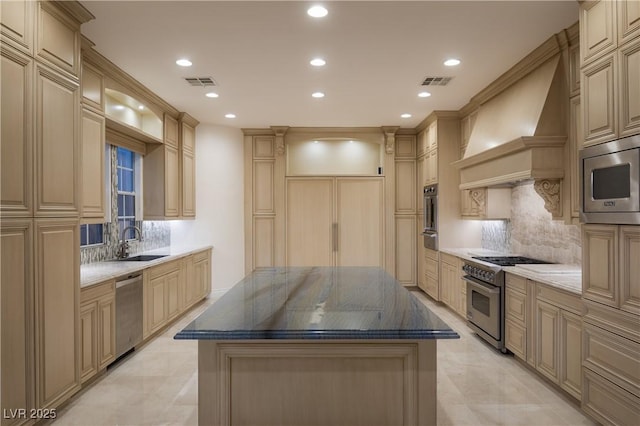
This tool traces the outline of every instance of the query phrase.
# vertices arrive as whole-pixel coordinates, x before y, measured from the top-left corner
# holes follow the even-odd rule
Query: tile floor
[[[490,347],[469,330],[463,320],[444,307],[435,304],[420,292],[415,292],[419,298],[461,335],[459,340],[438,341],[438,425],[522,425],[537,426],[566,425],[595,425],[592,421],[581,413],[577,405],[539,378],[511,356],[505,356]],[[92,386],[75,397],[63,408],[59,410],[54,425],[197,425],[197,345],[195,341],[175,341],[171,337],[213,302],[209,300],[202,304],[155,339],[110,369]]]

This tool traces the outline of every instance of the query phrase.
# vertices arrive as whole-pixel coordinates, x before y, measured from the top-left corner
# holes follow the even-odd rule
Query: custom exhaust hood
[[[451,164],[460,169],[460,190],[513,185],[519,181],[533,180],[536,191],[545,201],[545,207],[557,217],[561,212],[561,190],[565,167],[564,160],[565,143],[567,139],[566,112],[568,93],[561,55],[557,53],[522,78],[480,105],[463,159]]]

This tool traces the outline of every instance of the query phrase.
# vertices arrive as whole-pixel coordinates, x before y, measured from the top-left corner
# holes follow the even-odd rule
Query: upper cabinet
[[[180,120],[180,135],[179,146],[180,156],[179,158],[181,199],[180,208],[180,216],[183,218],[194,218],[196,210],[195,189],[195,142],[196,132],[195,128],[198,122],[188,115],[183,113]]]
[[[11,46],[26,53],[33,53],[34,22],[35,23],[34,17],[36,2],[30,1],[2,1],[0,4],[0,35],[2,44]]]
[[[588,1],[581,3],[580,35],[582,78],[580,85],[583,105],[584,146],[601,143],[640,132],[640,1]]]

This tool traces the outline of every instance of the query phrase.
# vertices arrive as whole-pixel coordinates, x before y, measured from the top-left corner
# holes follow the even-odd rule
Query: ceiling
[[[570,26],[578,20],[578,4],[575,0],[525,1],[477,1],[336,1],[323,3],[330,13],[322,19],[312,18],[305,13],[312,2],[285,1],[83,1],[84,6],[97,17],[83,26],[83,33],[95,43],[95,49],[179,110],[188,112],[201,122],[243,128],[262,128],[281,125],[298,127],[389,126],[416,127],[432,110],[459,110],[476,94],[553,34]],[[185,77],[213,77],[218,87],[193,87],[185,81]],[[420,87],[427,76],[454,77],[446,86]],[[442,62],[452,56],[463,61],[458,67],[445,67]],[[185,69],[174,64],[178,58],[189,58],[194,65]],[[318,55],[328,62],[319,69],[308,62]],[[220,95],[217,99],[208,98],[203,95],[212,90]],[[325,98],[315,99],[310,95],[317,91],[325,92]],[[433,95],[420,99],[417,94],[425,89]],[[235,119],[224,118],[227,113],[237,114]],[[400,118],[403,113],[412,114],[411,118]]]

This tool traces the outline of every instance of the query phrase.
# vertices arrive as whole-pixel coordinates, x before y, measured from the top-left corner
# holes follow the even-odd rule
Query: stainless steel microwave
[[[599,145],[588,147],[579,152],[580,170],[583,182],[581,194],[581,220],[586,223],[635,224],[640,224],[640,135],[635,135]]]

